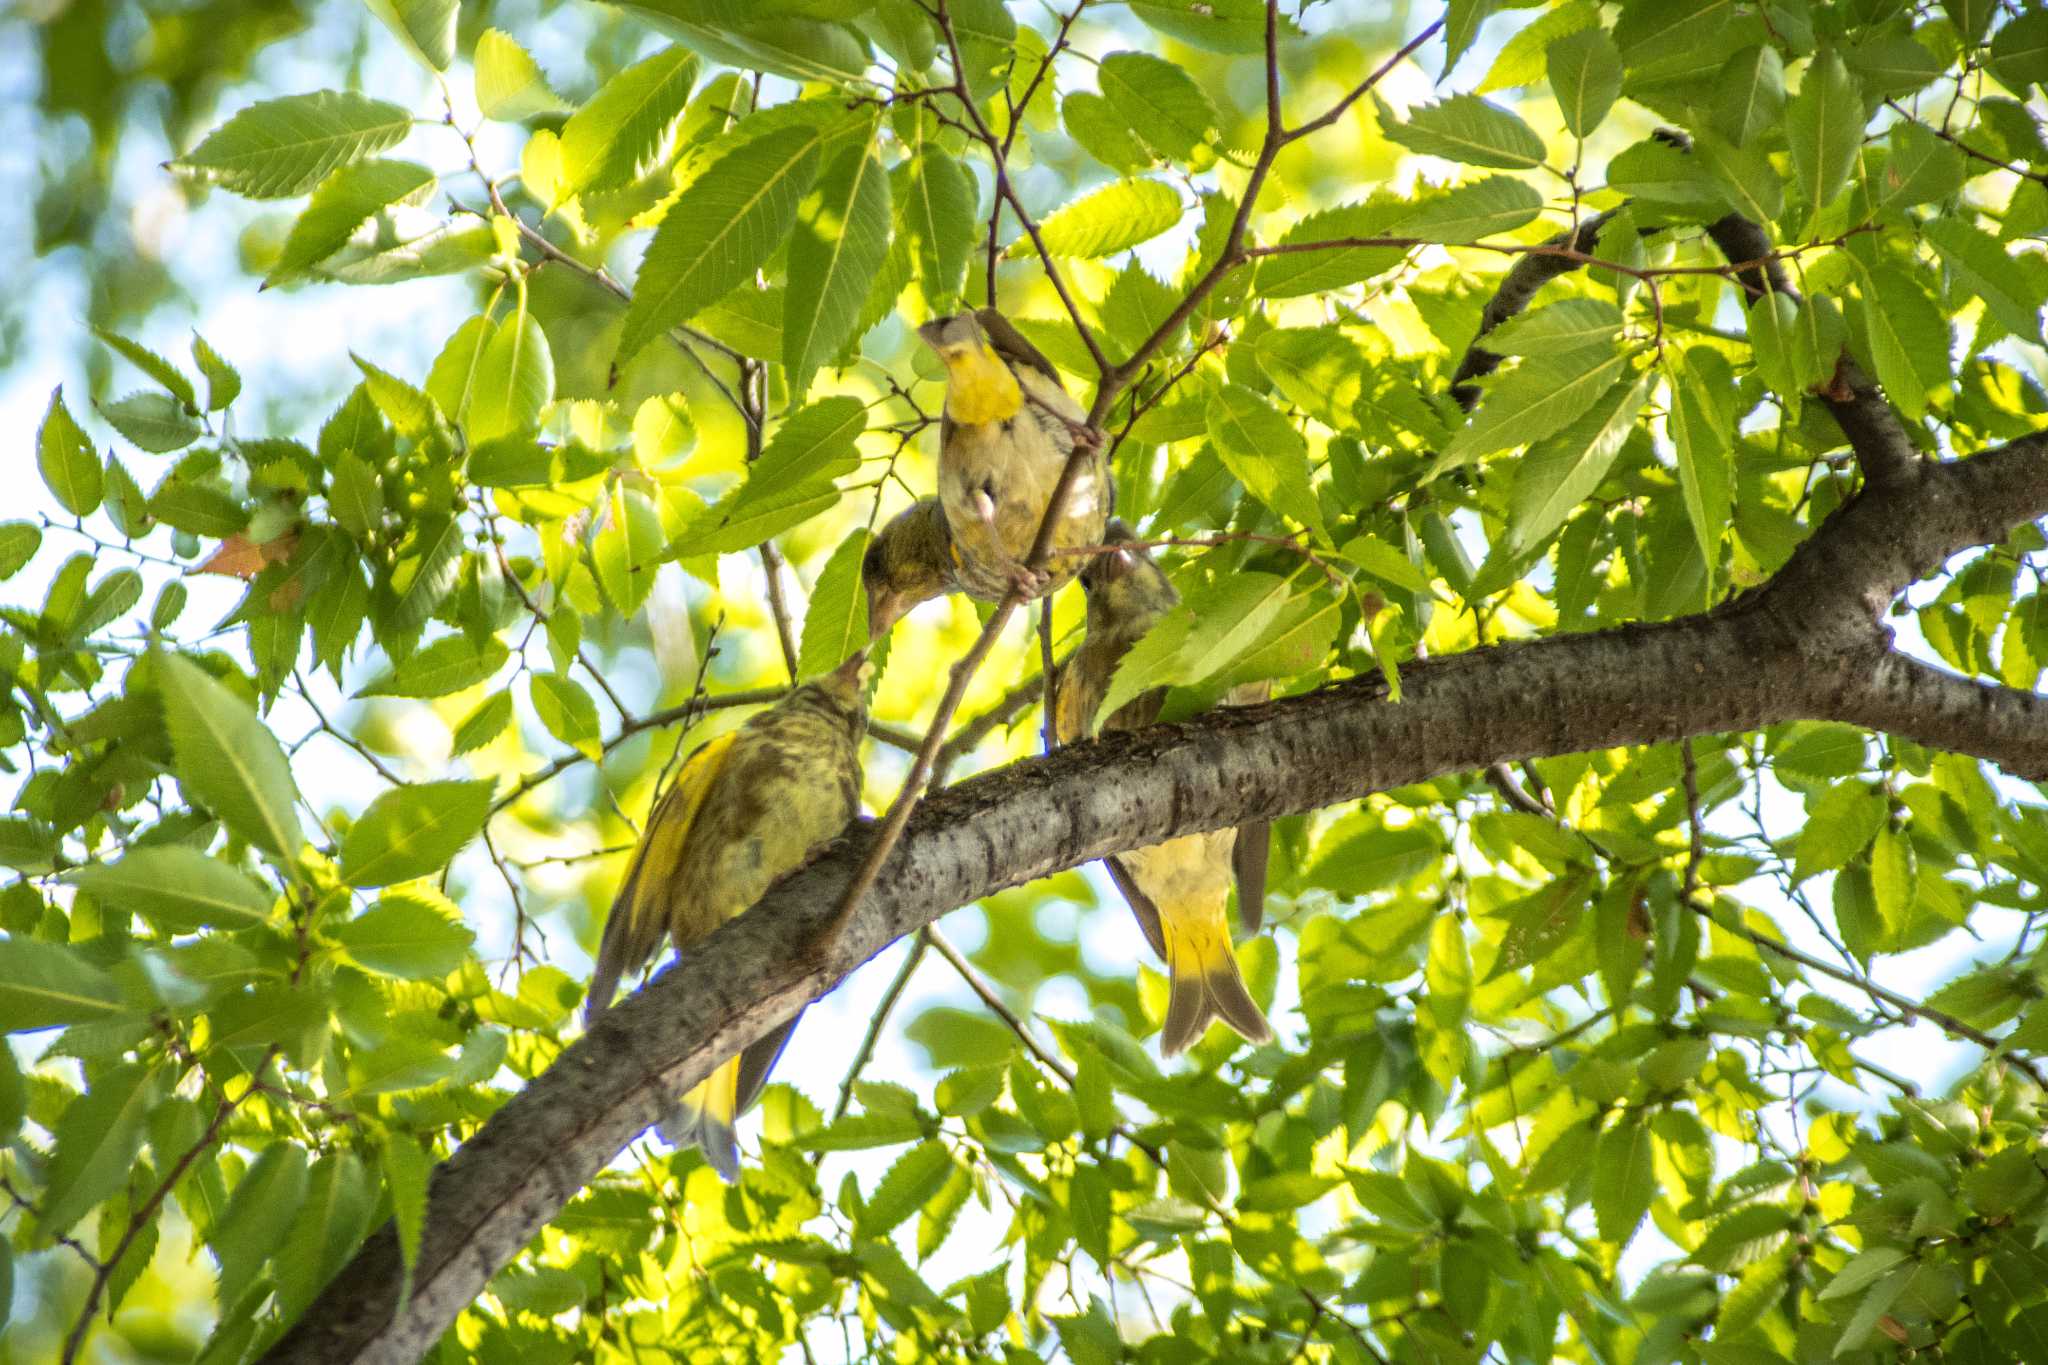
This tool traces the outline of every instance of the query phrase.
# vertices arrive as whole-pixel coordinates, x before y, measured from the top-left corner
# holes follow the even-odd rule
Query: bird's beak
[[[907,612],[911,606],[905,594],[885,591],[869,593],[868,608],[870,639],[876,639],[887,633]]]

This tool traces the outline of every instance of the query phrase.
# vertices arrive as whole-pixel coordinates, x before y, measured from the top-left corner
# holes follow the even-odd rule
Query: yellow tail
[[[738,1106],[738,1083],[742,1059],[737,1055],[716,1068],[707,1079],[685,1093],[674,1108],[660,1122],[657,1129],[663,1138],[677,1147],[695,1145],[728,1184],[738,1180],[739,1160],[735,1131]]]
[[[1223,905],[1219,901],[1196,908],[1161,906],[1160,920],[1170,981],[1170,997],[1160,1045],[1162,1056],[1174,1056],[1201,1040],[1213,1020],[1219,1019],[1248,1040],[1259,1044],[1272,1040],[1270,1024],[1247,990],[1231,942]]]

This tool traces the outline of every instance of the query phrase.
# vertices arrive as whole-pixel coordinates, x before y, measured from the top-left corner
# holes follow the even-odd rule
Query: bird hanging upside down
[[[1240,917],[1248,931],[1256,932],[1262,918],[1269,827],[1262,824],[1191,835],[1113,856],[1105,861],[1149,942],[1169,967],[1170,997],[1160,1042],[1161,1055],[1174,1056],[1199,1041],[1216,1018],[1253,1042],[1271,1041],[1271,1026],[1247,990],[1233,948],[1226,907],[1233,878],[1238,888]],[[1063,667],[1056,686],[1055,729],[1062,744],[1088,737],[1091,721],[1124,654],[1180,601],[1172,584],[1140,547],[1127,547],[1091,558],[1080,576],[1088,597],[1085,641]],[[1131,700],[1102,723],[1109,730],[1139,729],[1155,721],[1165,696],[1163,688]],[[1264,699],[1265,683],[1236,688],[1228,699],[1237,705]],[[1106,540],[1130,539],[1120,523],[1111,523]]]
[[[858,653],[840,668],[794,691],[735,730],[717,736],[695,750],[654,806],[605,925],[585,1006],[586,1026],[606,1009],[622,977],[645,966],[666,935],[680,956],[724,922],[756,903],[771,885],[844,830],[858,812],[861,774],[857,747],[867,724],[862,675],[866,655]],[[729,1183],[738,1177],[735,1119],[756,1099],[797,1021],[794,1017],[712,1070],[657,1126],[663,1137],[678,1146],[695,1144]]]
[[[918,332],[946,365],[947,389],[941,429],[938,492],[958,557],[960,588],[982,600],[998,600],[1014,588],[1033,598],[1069,582],[1081,566],[1055,552],[1098,542],[1114,496],[1100,432],[1087,424],[1083,409],[1064,390],[1051,363],[994,308],[927,322]],[[1084,463],[1066,494],[1050,545],[1055,554],[1048,569],[1032,570],[1025,562],[1069,456],[1079,447]]]

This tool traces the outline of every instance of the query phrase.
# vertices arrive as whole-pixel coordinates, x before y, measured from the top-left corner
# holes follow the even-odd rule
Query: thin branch
[[[841,1084],[839,1097],[832,1116],[835,1121],[845,1114],[851,1100],[853,1088],[860,1074],[872,1057],[882,1030],[917,969],[930,942],[928,937],[920,936],[911,946],[896,974],[885,991]]]

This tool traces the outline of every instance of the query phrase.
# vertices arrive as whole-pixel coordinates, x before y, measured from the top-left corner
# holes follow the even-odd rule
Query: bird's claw
[[[1101,448],[1105,439],[1103,431],[1087,423],[1067,418],[1067,426],[1075,446],[1085,451],[1092,452]]]
[[[1013,563],[1008,570],[1011,588],[1027,600],[1035,599],[1044,595],[1051,583],[1053,577],[1048,571],[1032,568],[1019,560]]]

